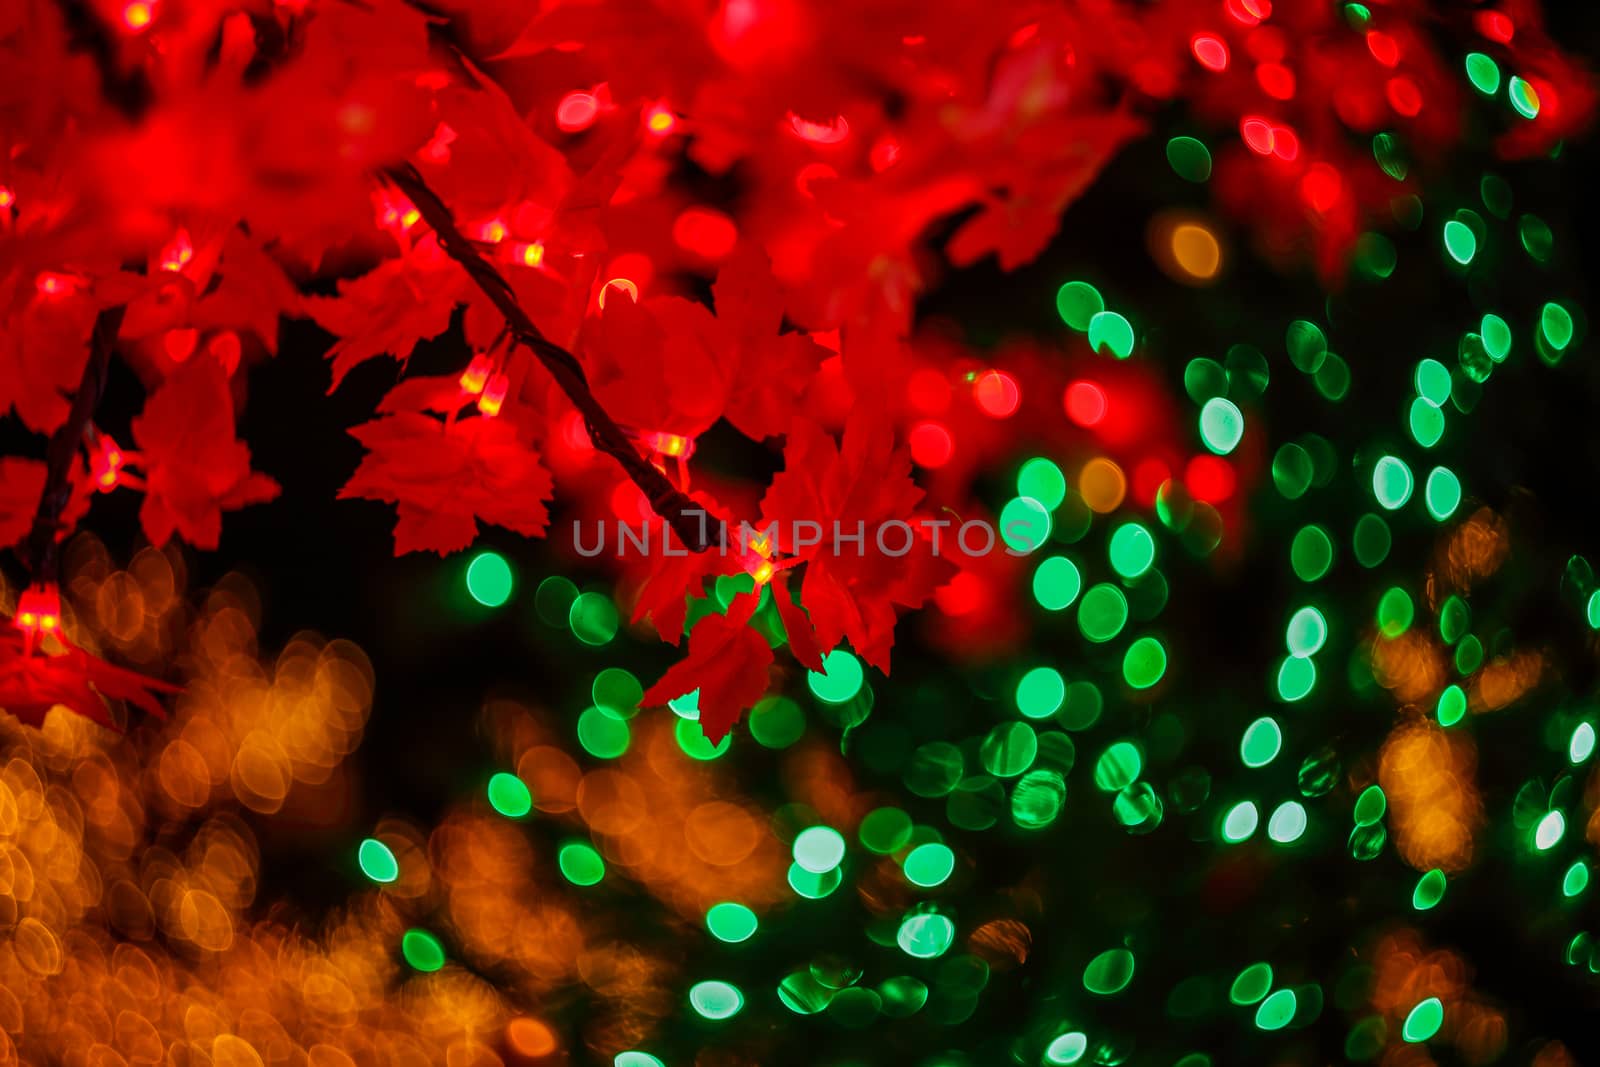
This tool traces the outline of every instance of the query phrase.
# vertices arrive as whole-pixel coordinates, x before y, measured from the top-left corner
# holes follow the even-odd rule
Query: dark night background
[[[399,373],[393,360],[373,360],[328,397],[327,338],[306,322],[286,325],[278,358],[252,367],[240,435],[285,490],[277,502],[226,515],[220,551],[189,554],[192,592],[234,569],[250,575],[263,596],[263,649],[274,650],[301,628],[356,641],[372,659],[377,679],[375,706],[355,761],[356,796],[344,832],[306,834],[255,819],[264,849],[262,902],[282,901],[311,921],[362,884],[349,856],[366,827],[389,812],[426,826],[496,770],[476,724],[484,697],[501,691],[575,719],[597,669],[620,664],[648,683],[679,653],[626,635],[596,650],[542,624],[533,613],[533,588],[552,572],[600,582],[566,567],[546,545],[487,528],[479,544],[503,551],[517,571],[517,592],[505,607],[490,612],[463,594],[464,557],[392,556],[390,507],[334,499],[361,455],[347,428],[365,420]],[[1169,116],[1119,158],[1063,220],[1062,235],[1043,258],[1009,277],[990,265],[946,276],[922,309],[960,323],[979,348],[1012,333],[1064,337],[1053,296],[1063,280],[1089,279],[1132,319],[1175,392],[1186,360],[1248,341],[1269,355],[1274,375],[1261,416],[1274,440],[1315,429],[1342,446],[1401,438],[1409,375],[1425,354],[1453,365],[1455,337],[1482,311],[1442,269],[1436,222],[1447,209],[1475,204],[1483,157],[1457,160],[1427,196],[1430,223],[1417,232],[1393,231],[1400,268],[1381,286],[1358,282],[1327,300],[1309,274],[1276,275],[1249,255],[1242,231],[1223,223],[1234,253],[1221,287],[1187,290],[1160,273],[1144,248],[1144,224],[1158,209],[1204,206],[1206,191],[1174,178],[1162,153],[1167,135],[1191,131]],[[1547,645],[1570,670],[1552,689],[1509,712],[1476,720],[1484,803],[1499,828],[1522,781],[1550,770],[1535,722],[1566,693],[1593,693],[1593,657],[1558,606],[1559,565],[1574,551],[1600,557],[1594,498],[1600,459],[1600,374],[1589,342],[1554,370],[1539,364],[1521,332],[1511,362],[1497,369],[1471,419],[1454,419],[1437,458],[1460,473],[1468,494],[1511,518],[1513,555],[1504,572],[1473,601],[1474,620],[1496,618],[1523,645]],[[1216,947],[1218,958],[1235,958],[1239,942],[1276,934],[1266,913],[1310,915],[1297,936],[1303,959],[1333,961],[1380,916],[1407,914],[1412,873],[1391,854],[1357,865],[1337,839],[1324,840],[1271,871],[1257,901],[1239,915],[1210,909],[1191,877],[1215,856],[1170,820],[1153,841],[1130,842],[1083,779],[1095,744],[1083,741],[1064,816],[1044,839],[1078,875],[1062,877],[1050,913],[1069,926],[1077,914],[1107,914],[1106,893],[1153,894],[1158,944],[1140,956],[1141,973],[1168,989],[1186,975],[1161,971],[1160,938]],[[1600,1062],[1595,976],[1557,961],[1579,917],[1547,915],[1506,840],[1489,840],[1478,864],[1450,885],[1449,908],[1411,917],[1434,945],[1458,948],[1475,967],[1474,986],[1507,1006],[1513,1037],[1560,1037],[1580,1062]],[[1255,487],[1251,540],[1237,571],[1215,574],[1199,563],[1173,568],[1173,596],[1162,619],[1187,682],[1167,694],[1162,710],[1245,723],[1269,705],[1263,679],[1281,648],[1281,613],[1291,594],[1284,538],[1306,518],[1275,494],[1269,480]],[[1529,267],[1510,228],[1493,220],[1484,256],[1511,260],[1491,305],[1524,324],[1546,298],[1591,308],[1600,211],[1590,191],[1600,179],[1594,140],[1566,147],[1564,162],[1494,167],[1515,189],[1517,211],[1537,211],[1557,234],[1557,258],[1547,271]],[[913,625],[897,652],[894,678],[876,679],[878,710],[862,731],[903,730],[916,742],[949,730],[955,716],[993,719],[978,703],[1007,690],[1008,666],[959,674],[915,640]],[[1282,328],[1299,316],[1326,322],[1331,346],[1349,361],[1355,385],[1343,404],[1329,404],[1295,376],[1283,355]],[[1329,741],[1352,753],[1375,752],[1394,716],[1381,693],[1329,713]],[[958,835],[992,888],[1011,883],[1040,858],[1002,831]],[[134,493],[97,498],[88,523],[122,561],[140,546]],[[1590,4],[1550,4],[1553,36],[1576,53],[1600,58],[1600,17]],[[1401,527],[1388,562],[1365,581],[1416,582],[1429,542]],[[119,366],[98,421],[121,439],[141,402],[139,385]],[[740,783],[759,799],[777,797],[773,754],[746,744],[733,751]],[[1194,731],[1184,760],[1222,767],[1237,729]],[[466,358],[449,334],[411,359],[411,373],[454,373]],[[1320,501],[1321,517],[1343,531],[1364,508],[1346,477]],[[1328,1060],[1341,1059],[1342,1029],[1329,974],[1302,974],[1326,985],[1330,1003],[1315,1031]],[[991,988],[978,1017],[1003,1033],[1024,1001]],[[1042,627],[1017,660],[1052,654],[1071,668],[1075,644]],[[1252,1039],[1233,1025],[1189,1044],[1217,1050]],[[1051,974],[1051,948],[1041,936],[1025,972]],[[1291,796],[1298,756],[1273,767]],[[739,465],[712,441],[703,460]],[[902,799],[919,821],[941,818]],[[1132,1006],[1105,1002],[1108,1020]],[[1240,1060],[1265,1062],[1266,1044]]]

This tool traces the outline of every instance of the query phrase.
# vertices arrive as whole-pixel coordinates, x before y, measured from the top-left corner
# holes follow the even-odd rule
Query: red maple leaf
[[[50,709],[58,704],[105,727],[117,729],[108,714],[108,700],[125,700],[160,718],[167,717],[155,694],[180,692],[178,687],[107,663],[56,635],[63,649],[59,654],[29,649],[29,636],[8,620],[0,620],[0,706],[28,725],[39,726]]]
[[[531,537],[544,533],[549,516],[544,502],[550,498],[554,484],[531,445],[522,439],[512,419],[473,417],[447,423],[413,410],[379,418],[350,430],[369,452],[340,493],[340,499],[371,499],[396,504],[395,552],[433,551],[442,555],[465,548],[477,537],[479,519]]]
[[[849,417],[840,445],[814,422],[798,418],[790,430],[785,450],[785,470],[775,477],[761,504],[764,523],[777,523],[778,550],[807,562],[799,600],[806,607],[819,649],[832,650],[844,637],[872,665],[887,673],[898,608],[918,608],[955,570],[934,554],[930,540],[916,522],[915,508],[924,493],[911,479],[907,451],[895,447],[892,428],[884,414],[861,403]],[[820,544],[801,545],[799,523],[816,523],[820,530]],[[835,539],[835,528],[846,538],[864,533],[861,544]],[[794,645],[793,622],[785,618]]]
[[[797,400],[829,352],[802,332],[780,333],[785,304],[767,256],[755,245],[746,243],[735,250],[723,266],[712,288],[718,324],[724,328],[720,361],[728,388],[725,415],[729,422],[749,437],[759,440],[784,433],[795,413]]]
[[[699,720],[706,738],[716,744],[727,734],[744,710],[754,705],[768,689],[768,669],[775,659],[766,639],[747,624],[759,602],[759,593],[752,592],[735,597],[726,615],[705,615],[690,633],[687,657],[668,670],[644,695],[641,703],[654,707],[698,689]]]
[[[274,499],[281,491],[277,481],[250,469],[250,449],[236,437],[233,401],[226,372],[215,359],[194,359],[180,366],[150,398],[142,414],[132,421],[132,431],[146,475],[146,498],[139,514],[147,537],[159,548],[175,533],[196,548],[215,549],[219,543],[222,512]]]
[[[43,490],[47,471],[45,462],[17,457],[2,457],[0,461],[0,548],[10,547],[22,541],[30,532]],[[60,536],[64,536],[87,510],[92,491],[80,461],[74,466],[73,492],[59,522]]]
[[[405,363],[418,342],[436,337],[448,329],[456,305],[467,297],[468,279],[464,272],[441,252],[432,236],[395,259],[386,260],[361,278],[339,282],[339,296],[305,299],[306,312],[321,326],[341,339],[326,353],[333,365],[332,391],[357,364],[387,354]]]
[[[78,384],[88,355],[89,339],[97,310],[88,296],[75,293],[47,294],[36,290],[34,279],[15,279],[9,296],[0,284],[0,417],[13,409],[27,428],[40,432],[51,432],[66,419],[69,409],[68,397]]]

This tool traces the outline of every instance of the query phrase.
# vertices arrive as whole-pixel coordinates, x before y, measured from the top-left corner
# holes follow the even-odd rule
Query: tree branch
[[[52,434],[47,449],[45,482],[29,534],[20,553],[36,581],[50,583],[57,581],[59,560],[57,541],[61,516],[72,498],[73,486],[71,476],[74,459],[88,429],[107,381],[110,359],[125,312],[124,305],[103,310],[97,315],[91,335],[89,355],[66,421]]]
[[[546,338],[523,309],[508,281],[458,229],[451,212],[414,166],[408,163],[386,169],[383,174],[407,196],[435,233],[442,250],[464,268],[472,280],[505,318],[515,342],[527,347],[547,369],[583,417],[596,449],[614,458],[643,493],[656,513],[666,520],[688,548],[699,553],[711,546],[710,535],[701,510],[642,454],[594,396],[580,363],[570,352]]]

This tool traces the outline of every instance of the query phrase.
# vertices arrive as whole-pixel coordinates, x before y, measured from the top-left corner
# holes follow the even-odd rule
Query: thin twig
[[[705,551],[711,543],[703,512],[657,468],[647,460],[594,396],[580,363],[569,351],[545,337],[521,306],[508,281],[459,230],[449,209],[410,163],[390,167],[383,173],[406,195],[435,233],[442,250],[460,265],[505,318],[515,341],[533,352],[582,415],[595,448],[615,459],[647,498],[654,511],[667,521],[690,551]]]
[[[110,359],[125,312],[125,305],[101,310],[96,317],[91,336],[89,354],[66,420],[51,436],[47,450],[45,482],[30,531],[21,553],[35,580],[42,583],[54,583],[58,576],[58,536],[61,517],[70,502],[74,488],[71,477],[74,460],[88,430],[107,381]]]

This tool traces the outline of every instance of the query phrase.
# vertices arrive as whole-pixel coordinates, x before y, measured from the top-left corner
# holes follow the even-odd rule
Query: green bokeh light
[[[836,649],[823,657],[823,672],[808,672],[808,685],[816,698],[827,703],[837,704],[849,701],[855,697],[864,683],[864,672],[859,660],[847,650]]]
[[[936,887],[944,883],[954,871],[955,855],[947,845],[931,841],[914,849],[905,857],[903,868],[907,880],[914,885],[924,888]]]
[[[1444,521],[1453,515],[1460,504],[1462,497],[1462,488],[1458,477],[1447,468],[1440,466],[1432,469],[1425,483],[1424,500],[1427,512],[1435,521]]]
[[[1264,1031],[1277,1031],[1288,1025],[1293,1018],[1298,1006],[1297,998],[1294,992],[1288,989],[1279,989],[1261,1002],[1255,1015],[1255,1026]]]
[[[1413,490],[1413,477],[1409,467],[1397,457],[1387,455],[1380,458],[1374,466],[1372,484],[1375,497],[1380,505],[1389,510],[1400,509],[1409,499]]]
[[[466,585],[469,593],[479,604],[492,608],[501,606],[508,601],[513,591],[514,579],[510,564],[500,555],[492,551],[485,551],[476,555],[468,564],[465,574]]]
[[[1145,689],[1156,685],[1165,674],[1168,662],[1165,648],[1157,638],[1146,636],[1134,640],[1125,653],[1123,663],[1123,678],[1133,689]]]
[[[954,923],[947,916],[934,912],[918,912],[906,916],[901,923],[895,940],[903,952],[917,959],[930,959],[940,957],[953,943],[956,931]]]
[[[1215,397],[1205,403],[1200,412],[1199,425],[1202,441],[1211,452],[1220,455],[1229,454],[1237,447],[1243,436],[1245,425],[1244,417],[1236,405],[1223,397]]]
[[[1059,506],[1065,498],[1067,489],[1066,478],[1059,466],[1048,458],[1036,457],[1025,462],[1020,469],[1017,478],[1017,491],[1020,496],[1034,499],[1048,509],[1053,510]]]
[[[486,790],[488,801],[495,811],[509,818],[522,818],[532,810],[532,795],[526,784],[516,775],[500,771],[490,778]]]
[[[600,592],[584,592],[572,601],[568,619],[569,625],[575,637],[584,644],[598,647],[609,643],[616,635],[619,624],[618,612],[610,598]]]
[[[743,994],[736,986],[722,981],[712,980],[697,983],[690,988],[688,998],[691,1006],[697,1014],[704,1018],[715,1021],[725,1020],[739,1013],[745,1004]]]
[[[737,902],[721,902],[708,909],[705,919],[707,928],[711,934],[719,940],[728,943],[741,943],[753,937],[759,928],[759,920],[751,909]]]
[[[1166,149],[1167,159],[1174,172],[1184,180],[1194,183],[1202,183],[1210,178],[1212,171],[1212,159],[1208,149],[1200,140],[1185,136],[1177,136],[1169,140]]]
[[[408,930],[403,934],[401,942],[402,953],[407,963],[415,970],[425,973],[436,972],[444,966],[447,958],[443,945],[434,935],[424,930],[414,928]]]
[[[364,875],[374,882],[381,884],[387,884],[396,881],[399,876],[399,864],[391,849],[386,845],[372,837],[362,841],[358,849],[358,863]]]
[[[1136,522],[1128,522],[1118,527],[1111,536],[1108,547],[1110,563],[1115,571],[1126,580],[1136,578],[1147,572],[1154,563],[1156,548],[1154,538],[1146,527]]]
[[[1136,963],[1134,955],[1125,948],[1114,948],[1102,952],[1091,960],[1084,971],[1083,980],[1084,988],[1091,993],[1101,996],[1113,996],[1125,990],[1134,977]]]
[[[1326,530],[1316,525],[1306,525],[1297,532],[1291,544],[1291,565],[1297,577],[1304,582],[1314,582],[1325,576],[1332,565],[1334,549],[1332,540]]]
[[[1124,316],[1112,311],[1100,311],[1092,316],[1088,323],[1087,336],[1091,348],[1097,353],[1108,351],[1118,359],[1126,359],[1131,355],[1135,342],[1133,327]]]
[[[1444,1019],[1444,1009],[1439,997],[1429,997],[1417,1004],[1408,1014],[1402,1026],[1402,1038],[1409,1043],[1420,1043],[1432,1037],[1439,1031]]]
[[[1468,79],[1476,90],[1486,96],[1492,96],[1498,92],[1502,78],[1499,66],[1491,57],[1479,52],[1470,52],[1465,58],[1465,67]]]
[[[1259,819],[1258,809],[1254,803],[1248,800],[1239,802],[1229,809],[1222,820],[1221,835],[1224,841],[1230,844],[1242,842],[1252,836],[1258,827]]]
[[[1035,571],[1032,582],[1033,595],[1040,606],[1050,611],[1064,610],[1075,601],[1082,587],[1082,579],[1079,569],[1068,557],[1054,556],[1044,559]]]
[[[1278,756],[1282,746],[1282,731],[1275,719],[1263,716],[1251,723],[1243,733],[1240,746],[1241,760],[1247,768],[1260,768],[1269,764]]]
[[[1282,803],[1275,809],[1268,821],[1268,837],[1277,844],[1291,844],[1296,841],[1304,834],[1308,821],[1304,806],[1297,801],[1290,800]]]
[[[1105,307],[1104,299],[1095,287],[1086,282],[1070,280],[1059,288],[1056,300],[1058,312],[1066,325],[1079,332],[1087,332],[1093,316],[1103,311]]]
[[[592,705],[580,715],[577,722],[577,737],[582,748],[591,755],[603,759],[613,759],[625,754],[630,744],[631,734],[627,721],[609,709]]]
[[[805,870],[815,874],[822,874],[833,870],[842,862],[846,851],[846,839],[836,830],[827,826],[812,826],[800,832],[793,843],[793,856],[795,863]]]
[[[569,882],[581,887],[597,885],[605,876],[606,868],[604,860],[596,849],[584,842],[569,842],[558,850],[558,866],[562,874]]]
[[[1313,655],[1323,647],[1328,637],[1326,618],[1315,607],[1305,606],[1296,611],[1289,621],[1286,631],[1286,642],[1288,650],[1295,657],[1304,658]]]
[[[1435,868],[1424,873],[1419,879],[1414,889],[1412,899],[1413,907],[1419,911],[1429,910],[1436,906],[1444,897],[1447,887],[1447,878],[1442,870]]]
[[[1094,585],[1084,594],[1078,609],[1078,624],[1083,635],[1092,642],[1103,643],[1111,640],[1123,629],[1128,617],[1128,606],[1126,598],[1120,589],[1108,583]]]
[[[1065,682],[1059,672],[1050,667],[1037,667],[1027,672],[1019,682],[1016,691],[1016,703],[1020,714],[1031,719],[1045,719],[1052,715],[1062,704],[1065,698],[1066,688]]]

